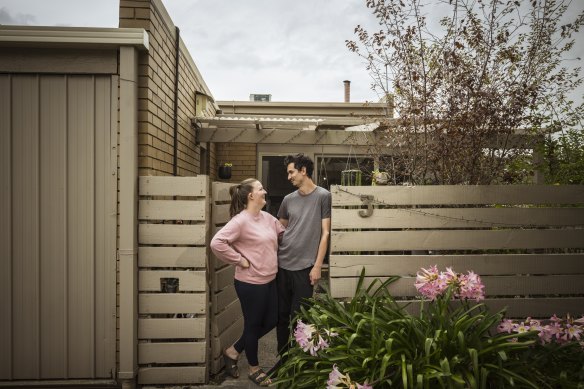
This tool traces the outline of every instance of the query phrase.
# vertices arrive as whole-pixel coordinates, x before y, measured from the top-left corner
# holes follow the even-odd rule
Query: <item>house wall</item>
[[[216,153],[215,158],[216,160],[215,171],[225,163],[232,163],[232,177],[228,180],[223,180],[227,182],[238,183],[247,178],[256,177],[257,173],[257,144],[227,143],[218,143],[216,146]]]
[[[109,74],[50,74],[70,65],[60,60],[72,53],[53,49],[55,56],[42,62],[48,67],[42,69],[36,64],[36,69],[4,67],[8,56],[0,64],[0,100],[0,188],[1,220],[0,235],[0,381],[33,380],[110,379],[115,377],[115,307],[116,235],[116,117],[118,76]],[[109,63],[112,57],[108,51],[97,63]],[[41,53],[28,49],[39,59]]]
[[[139,55],[139,111],[138,115],[139,125],[139,175],[172,175],[174,155],[174,85],[176,77],[175,66],[176,28],[160,0],[145,0],[129,1],[121,0],[120,5],[120,27],[144,28],[149,34],[150,50]],[[178,131],[177,176],[191,176],[208,172],[201,172],[200,149],[195,140],[195,131],[191,124],[191,119],[196,116],[196,92],[207,96],[211,95],[184,43],[180,40],[180,47],[178,85]],[[211,99],[206,98],[207,102],[203,115],[214,115],[214,109]]]

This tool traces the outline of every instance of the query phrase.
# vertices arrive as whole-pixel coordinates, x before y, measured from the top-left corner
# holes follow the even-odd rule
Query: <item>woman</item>
[[[277,292],[275,282],[277,270],[277,259],[278,241],[284,231],[283,225],[274,217],[262,209],[266,203],[265,197],[267,193],[257,179],[249,178],[230,188],[231,200],[230,213],[231,219],[214,237],[211,242],[211,249],[220,260],[236,266],[234,284],[240,302],[244,320],[243,333],[238,341],[224,351],[223,355],[227,373],[235,378],[239,376],[237,362],[240,354],[244,349],[250,366],[248,377],[259,386],[267,386],[272,382],[258,364],[258,340],[274,328],[277,321]]]

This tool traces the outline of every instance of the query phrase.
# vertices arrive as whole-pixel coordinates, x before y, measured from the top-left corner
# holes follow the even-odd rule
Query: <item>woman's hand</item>
[[[242,257],[241,262],[240,260],[239,266],[243,268],[249,268],[250,264],[248,260],[244,257]]]

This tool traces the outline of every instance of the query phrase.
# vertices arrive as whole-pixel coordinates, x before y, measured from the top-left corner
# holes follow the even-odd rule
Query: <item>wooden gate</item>
[[[331,290],[334,297],[349,297],[353,295],[362,268],[366,268],[366,284],[377,278],[385,279],[390,275],[398,275],[403,277],[389,287],[391,292],[400,299],[410,299],[417,295],[414,285],[416,271],[435,264],[443,270],[448,266],[459,272],[474,271],[480,275],[485,285],[486,303],[493,309],[508,307],[507,314],[512,317],[546,317],[565,314],[582,315],[584,311],[584,190],[584,186],[498,186],[333,187],[332,237],[330,263]],[[365,213],[367,203],[372,204],[370,217],[360,217],[358,212]]]
[[[140,177],[139,188],[139,244],[138,263],[139,269],[138,288],[139,292],[138,313],[138,360],[139,366],[138,383],[151,385],[164,384],[183,384],[204,383],[208,381],[209,307],[209,295],[207,265],[208,225],[209,221],[209,181],[207,176],[189,177],[150,177]]]

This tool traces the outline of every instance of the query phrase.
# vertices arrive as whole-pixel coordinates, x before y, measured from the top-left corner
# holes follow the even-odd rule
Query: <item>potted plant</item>
[[[218,175],[220,179],[230,179],[232,175],[232,163],[227,162],[218,167]]]
[[[381,185],[388,185],[390,178],[388,173],[383,171],[378,170],[374,170],[372,173],[372,186]]]

